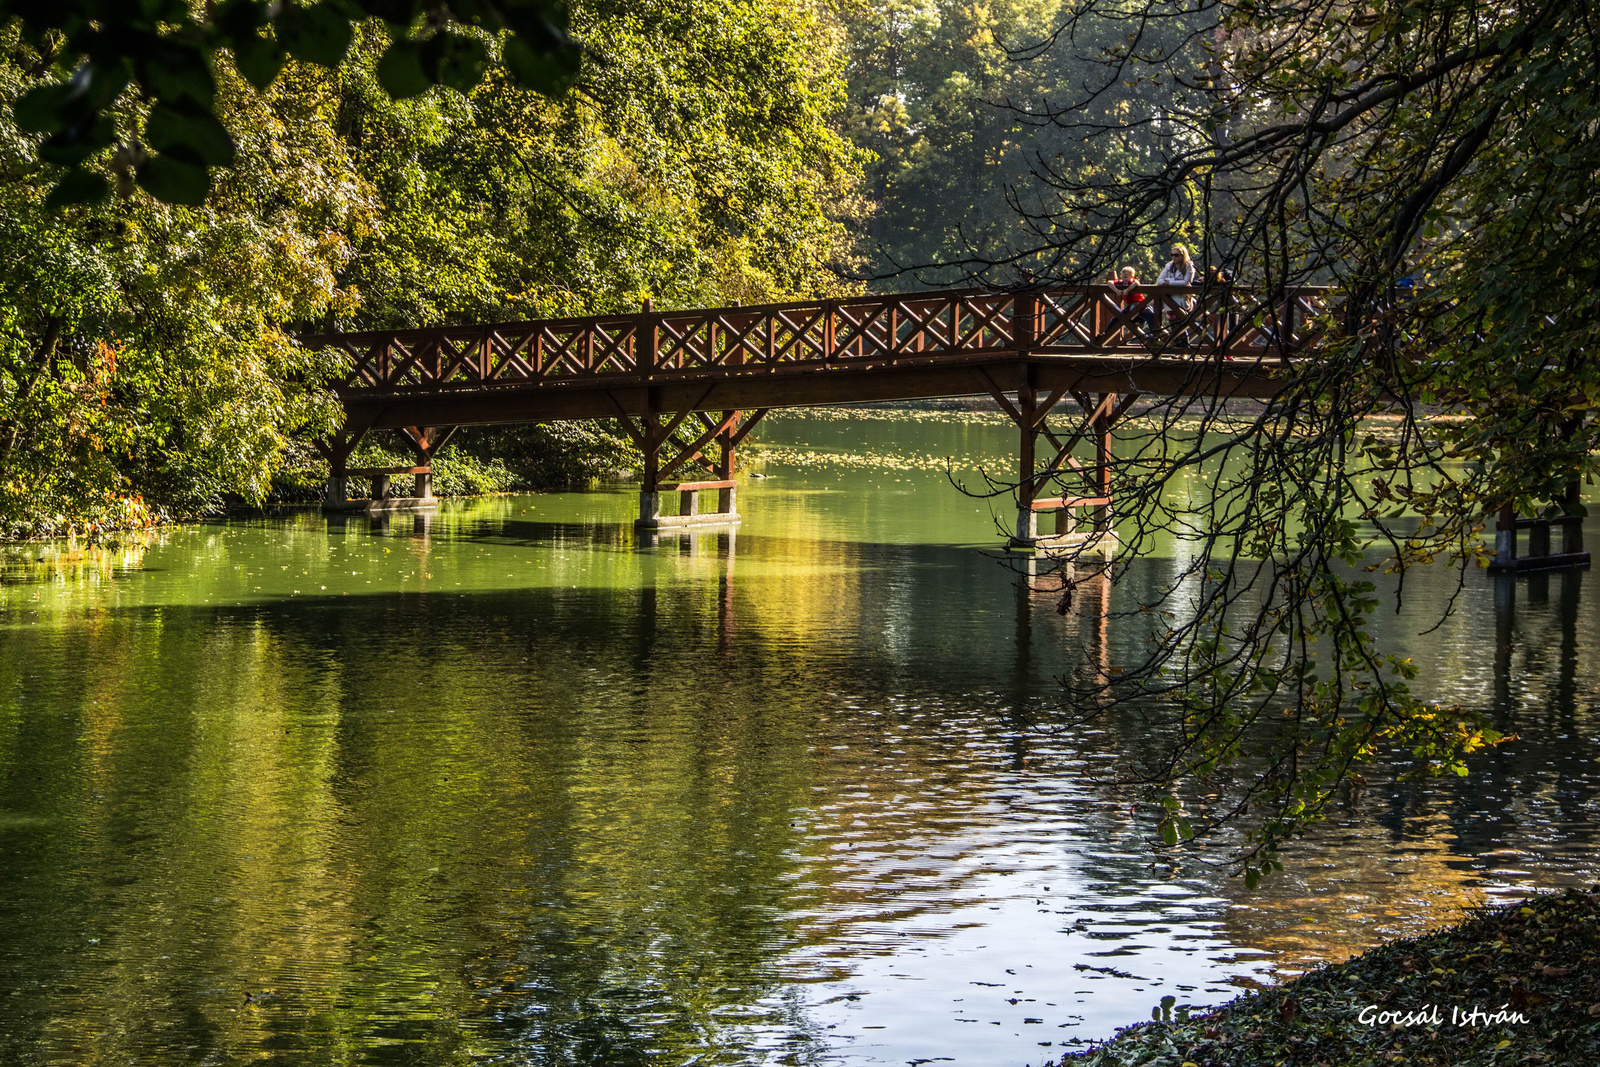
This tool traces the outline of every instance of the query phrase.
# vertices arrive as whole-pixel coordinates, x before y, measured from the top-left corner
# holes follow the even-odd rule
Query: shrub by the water
[[[592,423],[562,423],[494,428],[467,428],[460,430],[432,461],[434,494],[445,497],[480,495],[501,492],[549,490],[585,486],[607,476],[624,476],[638,469],[640,454],[609,422]],[[328,470],[327,462],[307,444],[296,442],[289,449],[284,467],[275,478],[270,499],[277,503],[313,503],[323,498]],[[411,466],[416,462],[414,454],[393,433],[376,433],[350,457],[349,467]],[[396,491],[408,491],[409,477],[399,476],[395,481]],[[359,482],[350,487],[355,496],[366,491]]]

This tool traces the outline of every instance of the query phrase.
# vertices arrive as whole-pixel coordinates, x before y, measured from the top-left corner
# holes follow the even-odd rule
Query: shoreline
[[[1600,946],[1600,885],[1588,890],[1538,896],[1506,905],[1480,909],[1461,922],[1422,936],[1390,941],[1357,956],[1189,1015],[1170,996],[1154,1012],[1163,1019],[1126,1026],[1105,1042],[1045,1062],[1042,1067],[1370,1067],[1397,1063],[1449,1067],[1471,1064],[1600,1064],[1600,970],[1593,963]]]

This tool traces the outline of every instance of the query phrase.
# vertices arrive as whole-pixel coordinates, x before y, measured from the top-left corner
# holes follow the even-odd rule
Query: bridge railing
[[[1312,322],[1323,312],[1327,289],[1301,287],[1270,303],[1242,285],[1206,288],[1144,287],[1144,301],[1130,302],[1106,284],[1010,292],[955,290],[753,306],[310,336],[300,343],[342,349],[350,358],[348,374],[336,385],[348,393],[521,386],[595,380],[651,380],[840,367],[858,367],[983,358],[1007,354],[1287,360],[1314,341]]]

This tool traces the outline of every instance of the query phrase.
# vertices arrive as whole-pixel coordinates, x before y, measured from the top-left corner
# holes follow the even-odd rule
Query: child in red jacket
[[[1118,296],[1118,310],[1126,310],[1146,300],[1144,294],[1138,291],[1140,283],[1132,266],[1122,268],[1120,280],[1114,273],[1107,282]]]
[[[1139,291],[1140,282],[1132,266],[1122,268],[1120,279],[1113,274],[1108,280],[1108,284],[1112,289],[1118,301],[1118,309],[1122,311],[1139,308],[1146,300],[1146,295]],[[1135,319],[1148,330],[1153,323],[1153,313],[1145,308]]]

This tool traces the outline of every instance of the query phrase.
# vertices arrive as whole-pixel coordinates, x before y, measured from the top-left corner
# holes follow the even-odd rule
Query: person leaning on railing
[[[1141,306],[1146,300],[1145,295],[1139,291],[1140,282],[1133,267],[1127,266],[1122,269],[1120,279],[1114,274],[1108,278],[1107,283],[1116,295],[1118,311],[1125,311]],[[1151,312],[1145,308],[1136,320],[1148,328],[1151,320]]]
[[[1219,350],[1227,344],[1233,333],[1235,322],[1230,291],[1233,279],[1233,271],[1212,265],[1207,275],[1205,290],[1209,295],[1206,300],[1208,311],[1206,318],[1207,336]]]
[[[1196,273],[1193,261],[1185,245],[1176,242],[1171,249],[1171,259],[1158,275],[1156,286],[1174,286],[1187,287],[1193,285]],[[1178,320],[1192,308],[1192,298],[1184,297],[1179,300],[1180,307],[1168,307],[1165,318],[1170,323]],[[1187,331],[1175,339],[1178,345],[1187,345]]]
[[[1157,279],[1156,285],[1187,286],[1193,284],[1195,273],[1195,266],[1185,245],[1181,244],[1174,244],[1171,249],[1171,260],[1164,266]]]

